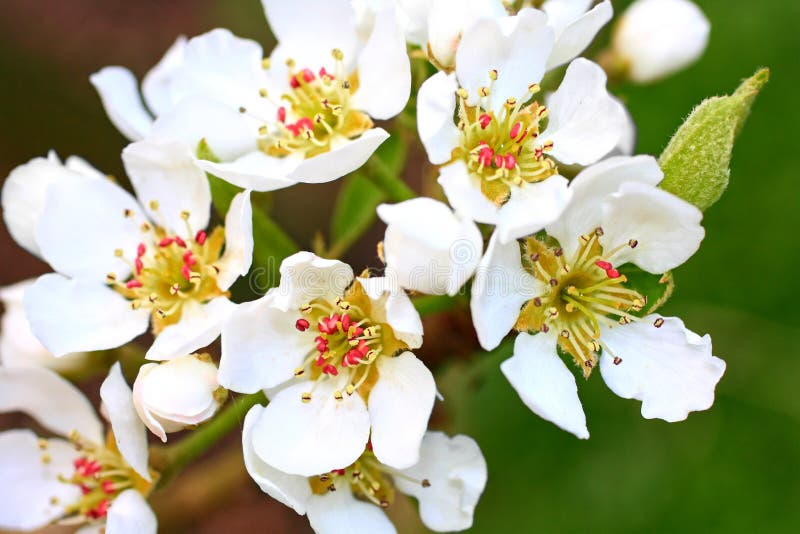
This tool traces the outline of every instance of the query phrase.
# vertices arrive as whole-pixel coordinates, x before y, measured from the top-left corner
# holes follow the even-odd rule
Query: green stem
[[[396,202],[400,202],[414,198],[418,195],[398,176],[394,173],[384,161],[376,154],[369,160],[370,172],[365,174],[373,183],[383,190],[392,201]]]
[[[225,409],[209,422],[200,427],[175,445],[151,450],[151,466],[160,472],[159,487],[163,487],[167,485],[191,462],[199,457],[236,427],[240,427],[245,414],[254,406],[267,401],[262,391],[254,394],[234,398]]]
[[[425,316],[450,310],[457,306],[462,299],[458,297],[450,297],[446,295],[424,295],[411,299],[418,312],[421,316]]]

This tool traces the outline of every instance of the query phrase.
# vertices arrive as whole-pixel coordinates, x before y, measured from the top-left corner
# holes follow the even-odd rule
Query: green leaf
[[[353,235],[360,235],[370,227],[376,218],[375,208],[388,197],[384,192],[361,174],[352,174],[345,179],[342,187],[339,192],[331,222],[331,236],[334,241],[341,240],[346,240]]]
[[[385,193],[393,202],[399,202],[416,197],[416,193],[402,180],[402,172],[405,165],[407,153],[407,144],[400,135],[393,135],[381,145],[367,163],[366,172],[366,177]]]
[[[710,98],[701,103],[691,114],[675,134],[659,159],[659,163],[665,175],[660,187],[705,210],[718,200],[727,187],[730,173],[730,164],[734,143],[746,120],[756,97],[769,78],[769,69],[762,69],[752,77],[744,81],[733,95]]]
[[[267,194],[252,192],[251,197],[251,203],[253,207],[253,234],[254,242],[253,267],[260,271],[250,271],[258,275],[258,280],[253,280],[259,291],[265,290],[278,284],[279,278],[278,268],[282,259],[300,250],[294,242],[278,224],[270,218],[262,208],[268,204]],[[242,189],[222,179],[207,173],[214,207],[220,218],[224,219],[233,199]],[[219,161],[204,139],[198,144],[197,151],[198,158],[210,161]]]

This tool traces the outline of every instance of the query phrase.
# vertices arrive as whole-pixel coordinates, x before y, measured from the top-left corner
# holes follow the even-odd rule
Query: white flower
[[[381,509],[390,507],[396,490],[418,499],[421,519],[429,529],[440,532],[465,530],[472,526],[473,512],[487,481],[487,465],[476,442],[467,436],[459,435],[451,438],[440,432],[427,432],[421,442],[419,460],[416,464],[405,469],[395,469],[383,464],[368,447],[352,464],[308,477],[288,474],[272,467],[260,457],[257,446],[257,430],[266,408],[255,405],[245,418],[242,440],[245,465],[249,474],[264,492],[302,515],[307,515],[313,529],[319,534],[343,534],[352,532],[393,533],[397,531]]]
[[[45,367],[60,373],[67,372],[81,368],[87,362],[87,353],[68,354],[61,358],[55,358],[39,341],[30,330],[30,326],[24,312],[23,301],[24,292],[35,280],[30,278],[12,285],[0,288],[0,297],[4,310],[0,323],[0,365],[10,367]]]
[[[422,323],[409,297],[386,278],[355,278],[350,267],[336,260],[325,260],[305,251],[289,257],[281,265],[281,284],[259,300],[240,305],[223,328],[219,383],[228,389],[246,393],[282,386],[267,393],[272,399],[253,431],[253,445],[262,459],[274,467],[288,473],[310,476],[354,463],[370,438],[376,455],[381,462],[400,469],[417,463],[420,444],[436,397],[432,373],[410,351],[422,344]]]
[[[495,348],[512,327],[519,331],[512,357],[501,365],[502,371],[533,412],[582,438],[589,438],[584,413],[578,398],[575,378],[558,355],[557,347],[572,357],[587,378],[599,359],[601,373],[608,386],[621,397],[642,400],[642,416],[674,422],[685,419],[691,411],[706,410],[713,404],[715,387],[724,372],[725,362],[713,356],[710,336],[701,337],[684,327],[679,318],[666,318],[649,312],[660,303],[647,301],[642,275],[658,288],[660,275],[684,263],[698,248],[704,234],[699,209],[656,187],[664,176],[652,156],[610,158],[583,171],[572,181],[573,199],[561,218],[545,229],[558,245],[529,236],[523,243],[523,255],[516,241],[504,245],[494,235],[476,276],[471,304],[474,324],[483,348]],[[625,273],[641,274],[630,281]]]
[[[569,66],[559,89],[549,96],[546,107],[532,97],[540,91],[538,84],[547,69],[553,51],[554,29],[547,25],[547,16],[537,10],[523,9],[518,15],[502,22],[482,18],[463,34],[457,53],[455,74],[438,73],[424,83],[418,94],[418,130],[431,162],[442,165],[439,180],[451,205],[460,213],[476,221],[496,225],[502,242],[506,242],[537,231],[557,218],[569,200],[567,180],[557,174],[555,160],[567,165],[588,165],[607,155],[619,142],[626,127],[626,110],[605,90],[606,76],[600,67],[584,59],[576,59]],[[540,123],[547,116],[547,128],[540,132]]]
[[[417,198],[393,205],[383,204],[377,207],[378,216],[388,225],[383,242],[383,251],[386,263],[386,276],[396,279],[400,287],[429,294],[445,294],[454,295],[473,274],[480,260],[484,240],[477,226],[470,220],[453,213],[451,209],[443,203],[427,198]]]
[[[167,442],[167,433],[176,432],[191,426],[198,425],[211,418],[216,412],[226,395],[217,382],[217,368],[208,355],[192,354],[175,358],[160,364],[152,363],[141,366],[133,387],[133,400],[137,413],[148,428],[163,441]]]
[[[146,128],[138,128],[133,138],[181,139],[188,155],[195,157],[199,142],[204,139],[219,161],[194,160],[197,166],[238,186],[261,191],[279,189],[299,182],[318,183],[334,180],[360,167],[389,135],[384,129],[373,127],[373,119],[386,120],[403,110],[410,94],[411,74],[405,43],[393,9],[386,8],[373,14],[370,33],[364,38],[355,7],[346,0],[305,0],[288,3],[277,0],[263,0],[266,16],[278,44],[269,59],[264,59],[260,44],[236,37],[220,28],[185,42],[180,39],[145,80],[142,93],[158,119],[153,123],[139,101],[135,80],[127,70],[110,66],[91,77],[111,117],[125,116],[126,121],[114,120],[123,133],[146,116]]]
[[[457,50],[463,35],[476,21],[486,18],[500,21],[508,19],[506,8],[501,0],[395,0],[408,41],[425,49],[430,60],[438,67],[447,71],[455,69]],[[578,56],[591,42],[598,31],[611,19],[613,12],[611,2],[607,0],[590,9],[593,0],[547,0],[541,7],[548,17],[547,24],[554,29],[555,45],[548,63],[548,68],[555,68]]]
[[[612,49],[616,60],[621,63],[621,67],[632,80],[639,83],[650,83],[670,75],[694,63],[703,53],[707,45],[710,31],[710,23],[698,6],[689,0],[637,0],[624,12],[615,28],[612,39]]]
[[[17,429],[0,432],[0,469],[5,481],[0,488],[0,529],[32,531],[57,521],[75,525],[86,524],[80,532],[93,532],[104,526],[108,534],[156,534],[157,521],[145,498],[153,487],[149,470],[146,431],[136,415],[131,399],[131,391],[122,377],[119,364],[115,364],[101,387],[100,396],[110,421],[109,440],[103,435],[103,425],[89,402],[78,389],[54,373],[44,368],[0,368],[0,412],[19,411],[26,413],[47,430],[60,437],[40,439],[31,430]]]
[[[124,165],[141,202],[104,177],[75,174],[57,164],[49,173],[41,173],[31,162],[16,169],[3,187],[3,203],[25,205],[37,217],[6,217],[6,221],[18,241],[39,252],[57,273],[43,275],[25,292],[24,307],[33,333],[53,355],[118,347],[144,332],[151,321],[157,338],[147,357],[158,360],[189,353],[212,342],[218,336],[221,324],[235,305],[227,299],[227,290],[237,278],[249,270],[253,249],[249,192],[239,193],[232,203],[226,219],[226,228],[205,232],[209,220],[210,192],[204,173],[197,169],[174,142],[142,141],[128,146],[123,153]]]

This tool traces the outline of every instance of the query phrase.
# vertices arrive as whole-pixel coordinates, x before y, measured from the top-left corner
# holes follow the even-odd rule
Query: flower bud
[[[211,418],[225,399],[225,390],[221,389],[217,380],[217,368],[207,355],[194,354],[179,357],[159,364],[155,363],[147,364],[141,367],[133,387],[133,400],[137,413],[148,428],[163,441],[167,440],[166,434],[179,431],[189,426],[197,425]]]
[[[615,58],[623,64],[631,80],[640,83],[649,83],[665,77],[688,66],[697,60],[705,50],[709,38],[710,23],[698,6],[688,0],[637,0],[624,12],[616,26],[612,42]]]

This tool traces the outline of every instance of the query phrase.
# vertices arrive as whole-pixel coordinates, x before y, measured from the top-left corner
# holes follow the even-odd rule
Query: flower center
[[[315,72],[309,68],[296,70],[294,60],[288,59],[290,91],[280,96],[286,105],[279,105],[275,127],[271,132],[265,125],[259,132],[262,136],[259,142],[263,151],[270,155],[280,157],[298,153],[307,158],[329,151],[337,138],[353,139],[373,127],[373,123],[369,116],[351,107],[350,100],[358,85],[357,75],[347,77],[344,71],[342,52],[337,49],[332,52],[335,62],[334,73],[329,73],[324,67]],[[261,96],[268,97],[266,90],[261,90]]]
[[[495,70],[489,72],[490,82],[489,87],[481,87],[478,91],[478,102],[473,106],[466,104],[470,94],[463,88],[458,89],[458,126],[461,131],[460,143],[455,155],[463,160],[472,174],[480,179],[482,192],[490,200],[499,206],[508,200],[512,187],[520,187],[526,184],[542,181],[557,173],[555,163],[545,154],[553,148],[552,142],[539,141],[540,123],[547,117],[548,109],[533,98],[540,90],[538,83],[529,85],[528,99],[524,102],[511,98],[504,103],[501,110],[495,111],[490,104],[489,97],[498,74]]]
[[[64,524],[80,524],[105,518],[115,498],[126,489],[134,488],[146,495],[153,485],[141,478],[125,461],[117,451],[113,442],[114,438],[109,433],[108,446],[101,446],[86,439],[74,431],[69,438],[74,447],[83,454],[73,461],[74,470],[70,476],[59,475],[60,482],[77,486],[80,490],[81,496],[76,502],[64,504],[64,517],[58,522]],[[47,440],[41,439],[38,447],[43,451],[42,462],[47,464],[50,460]],[[55,497],[51,500],[55,506],[60,504]]]
[[[188,221],[190,213],[184,212],[180,215],[185,222],[188,235],[193,235],[193,239],[184,239],[177,235],[168,235],[163,226],[154,225],[147,221],[141,223],[142,241],[138,244],[135,258],[127,258],[120,248],[114,253],[129,264],[132,272],[126,281],[119,280],[115,273],[109,273],[106,278],[107,283],[129,300],[133,309],[151,309],[153,316],[153,330],[156,335],[165,327],[180,320],[183,305],[190,300],[203,303],[227,293],[219,288],[217,281],[219,270],[215,263],[219,260],[224,242],[224,229],[218,226],[209,236],[203,229],[193,233]],[[154,201],[149,204],[154,211],[158,211],[158,203]],[[124,215],[131,218],[135,215],[128,210]]]
[[[378,358],[384,355],[390,356],[408,347],[396,338],[391,327],[370,317],[371,303],[359,283],[355,282],[343,297],[332,303],[321,298],[312,301],[299,310],[300,315],[295,324],[296,329],[308,336],[313,345],[302,365],[295,370],[295,377],[307,377],[316,382],[311,391],[302,393],[302,402],[310,402],[316,384],[325,379],[337,380],[340,385],[333,395],[338,400],[343,400],[343,393],[349,396],[356,392],[366,399],[378,377],[378,370],[374,364]]]
[[[597,354],[601,349],[608,350],[602,343],[600,337],[600,326],[623,325],[639,319],[630,312],[640,312],[647,302],[647,297],[626,286],[628,279],[616,269],[610,261],[614,255],[627,247],[635,248],[639,243],[634,239],[610,251],[604,251],[598,240],[603,230],[598,227],[593,233],[579,237],[579,246],[571,261],[566,261],[561,247],[551,247],[534,237],[528,238],[525,244],[524,267],[536,278],[547,285],[549,289],[544,295],[534,298],[523,306],[516,327],[520,331],[548,332],[552,329],[559,334],[558,341],[560,348],[572,356],[588,378],[597,361]],[[617,365],[621,360],[615,357]]]
[[[426,488],[431,486],[427,479],[420,480],[414,479],[379,462],[372,451],[371,443],[367,443],[367,448],[360,458],[354,463],[346,468],[334,470],[316,477],[309,477],[309,483],[314,494],[323,495],[349,485],[352,492],[356,497],[370,502],[382,508],[387,508],[394,502],[395,490],[393,478],[398,477],[417,483]]]

